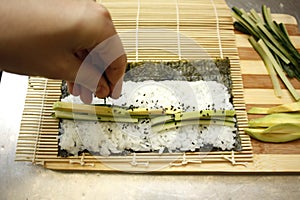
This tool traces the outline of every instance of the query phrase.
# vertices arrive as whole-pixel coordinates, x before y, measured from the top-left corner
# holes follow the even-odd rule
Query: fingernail
[[[98,98],[103,98],[108,97],[110,92],[108,88],[103,86],[102,87],[98,87],[95,93]]]

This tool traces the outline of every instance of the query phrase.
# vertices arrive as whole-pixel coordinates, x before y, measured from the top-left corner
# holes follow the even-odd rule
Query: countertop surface
[[[0,194],[0,199],[26,199],[30,200],[35,199],[300,199],[300,175],[274,174],[196,174],[185,175],[157,174],[111,173],[60,172],[48,170],[30,163],[14,162],[16,145],[26,92],[28,77],[11,74],[3,72],[0,86]],[[268,0],[263,3],[272,8],[272,12],[292,14],[299,21],[299,0],[280,1],[278,0]],[[261,5],[261,1],[255,0],[242,1],[234,0],[227,0],[229,7],[235,6],[247,9],[254,8],[259,11]]]

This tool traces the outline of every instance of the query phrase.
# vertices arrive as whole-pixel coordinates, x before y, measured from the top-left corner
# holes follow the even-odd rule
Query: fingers
[[[113,98],[118,98],[121,94],[123,79],[123,75],[125,70],[124,63],[126,59],[122,56],[112,63],[112,65],[108,67],[107,71],[104,73],[108,74],[106,76],[98,70],[98,68],[86,63],[79,68],[76,78],[74,82],[67,81],[68,91],[75,96],[80,96],[80,98],[83,102],[88,104],[92,102],[93,91],[98,98],[104,98],[110,96]]]
[[[115,85],[110,84],[110,97],[114,99],[116,99],[120,97],[122,90],[123,80],[123,76],[122,76]]]
[[[97,6],[97,9],[93,9],[88,12],[89,20],[84,22],[83,24],[85,28],[78,31],[78,38],[75,43],[76,48],[74,56],[80,63],[76,66],[80,66],[77,73],[73,74],[73,84],[68,83],[71,93],[75,95],[80,95],[82,100],[86,102],[90,102],[91,93],[95,93],[96,97],[103,98],[110,96],[113,98],[118,98],[121,92],[123,77],[125,71],[127,60],[122,43],[114,28],[110,15],[106,8],[101,6]],[[86,92],[88,88],[90,92]]]
[[[108,97],[110,93],[110,89],[106,78],[104,77],[106,76],[102,76],[100,79],[99,84],[97,86],[97,90],[96,88],[95,95],[99,98],[104,98]]]
[[[88,57],[91,57],[91,63],[96,66],[101,70],[102,70],[105,76],[110,91],[109,95],[113,98],[117,98],[120,96],[122,85],[123,76],[126,70],[127,58],[121,41],[118,35],[115,34],[99,44],[91,51]]]
[[[92,103],[93,98],[93,94],[90,89],[84,87],[78,84],[75,84],[72,82],[67,81],[67,84],[69,93],[70,93],[75,96],[80,96],[81,101],[84,103],[88,104]],[[97,92],[95,94],[100,98],[105,98],[103,97],[107,96],[101,89],[97,89]]]
[[[68,91],[69,93],[73,94],[73,89],[74,83],[69,81],[67,81],[67,85]]]
[[[102,98],[108,97],[110,93],[110,89],[106,79],[103,73],[95,66],[90,63],[91,62],[84,61],[80,66],[78,71],[77,72],[74,83],[72,83],[72,82],[68,84],[69,90],[72,94],[76,96],[80,95],[81,100],[85,103],[91,103],[94,92],[97,97]]]
[[[81,90],[80,88],[81,86],[77,84],[74,84],[74,82],[67,81],[68,91],[70,93],[74,95],[75,96],[79,96],[81,94]]]
[[[106,69],[105,74],[100,71],[98,67],[91,64],[87,62],[83,62],[80,67],[78,71],[74,82],[67,82],[69,92],[75,96],[79,96],[83,102],[88,104],[92,102],[93,91],[98,98],[104,98],[110,96],[113,98],[117,98],[120,96],[121,92],[123,79],[123,75],[125,70],[126,62],[126,57],[127,56],[123,55],[116,60]]]
[[[124,54],[111,63],[111,65],[107,68],[105,72],[107,80],[109,85],[110,91],[110,96],[113,98],[119,98],[122,88],[123,78],[126,68],[127,59],[125,54]]]
[[[93,93],[88,89],[82,86],[80,89],[80,97],[81,101],[87,104],[88,104],[92,103],[93,97]]]

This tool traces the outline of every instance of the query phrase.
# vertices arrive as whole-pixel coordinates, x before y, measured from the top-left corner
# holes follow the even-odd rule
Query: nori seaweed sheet
[[[230,60],[227,58],[221,59],[215,58],[217,59],[190,60],[170,61],[153,61],[131,62],[127,64],[126,72],[124,77],[124,81],[130,81],[139,82],[149,80],[159,81],[168,80],[195,81],[203,80],[204,81],[215,81],[222,84],[226,86],[230,94],[232,90],[232,83],[230,73]],[[235,139],[236,141],[233,150],[240,151],[242,150],[241,141],[237,130]],[[65,82],[63,82],[62,87],[62,98],[63,98],[69,95]],[[66,157],[71,155],[65,150],[61,149],[59,145],[59,156]],[[212,149],[211,145],[203,146],[201,151],[211,150]],[[213,151],[221,150],[222,149],[213,148]],[[124,152],[132,152],[128,150]],[[79,152],[80,155],[83,152]]]
[[[126,73],[124,77],[124,81],[133,81],[137,82],[149,80],[159,81],[168,80],[195,81],[203,80],[204,81],[215,81],[224,85],[227,87],[228,91],[231,95],[230,101],[232,102],[232,83],[230,71],[230,60],[227,58],[221,59],[217,58],[215,59],[191,60],[169,61],[152,61],[134,62],[128,63]],[[234,150],[238,151],[242,151],[241,140],[237,131],[235,139],[236,141]],[[202,148],[205,152],[205,149],[212,149],[208,144],[207,148]]]
[[[224,84],[228,89],[228,91],[231,91],[232,85],[230,74],[230,61],[227,57],[226,59],[214,59],[194,60],[188,61],[184,60],[178,61],[165,61],[155,62],[149,61],[132,63],[128,63],[126,73],[124,79],[125,81],[129,81],[129,80],[137,82],[141,81],[150,80],[160,81],[167,80],[174,80],[197,81],[201,80],[206,81],[215,81],[219,83]]]

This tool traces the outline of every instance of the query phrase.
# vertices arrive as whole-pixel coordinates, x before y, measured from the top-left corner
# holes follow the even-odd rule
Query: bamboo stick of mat
[[[231,62],[231,67],[233,86],[233,100],[237,115],[239,130],[243,151],[236,153],[237,160],[241,162],[252,162],[252,148],[250,138],[244,133],[243,128],[247,126],[247,116],[245,110],[243,87],[239,60],[230,12],[224,0],[167,0],[163,1],[157,0],[129,0],[125,1],[117,0],[101,0],[96,2],[101,3],[109,9],[116,28],[121,38],[127,54],[129,62],[133,61],[154,60],[166,60],[223,58],[228,57]],[[30,77],[20,133],[17,146],[16,155],[16,160],[33,162],[42,164],[46,167],[55,166],[60,163],[69,162],[68,167],[62,167],[66,170],[72,170],[81,169],[81,165],[72,164],[71,161],[78,160],[77,157],[64,158],[58,157],[58,141],[59,131],[58,120],[51,118],[50,114],[53,103],[59,99],[61,93],[60,89],[61,85],[61,81],[45,79],[38,77]],[[87,155],[84,162],[97,162],[103,158],[106,162],[128,163],[128,159],[121,157],[113,157],[104,158],[91,155]],[[217,151],[213,152],[209,152],[206,161],[220,163],[229,161],[224,159],[224,155],[230,156],[232,152]],[[182,157],[182,154],[170,154],[168,159],[157,159],[160,155],[156,153],[149,153],[142,154],[136,153],[137,158],[149,159],[158,162],[165,162],[172,159],[177,156]],[[195,159],[197,154],[185,155],[189,159]],[[132,155],[128,157],[131,161],[134,156]]]

